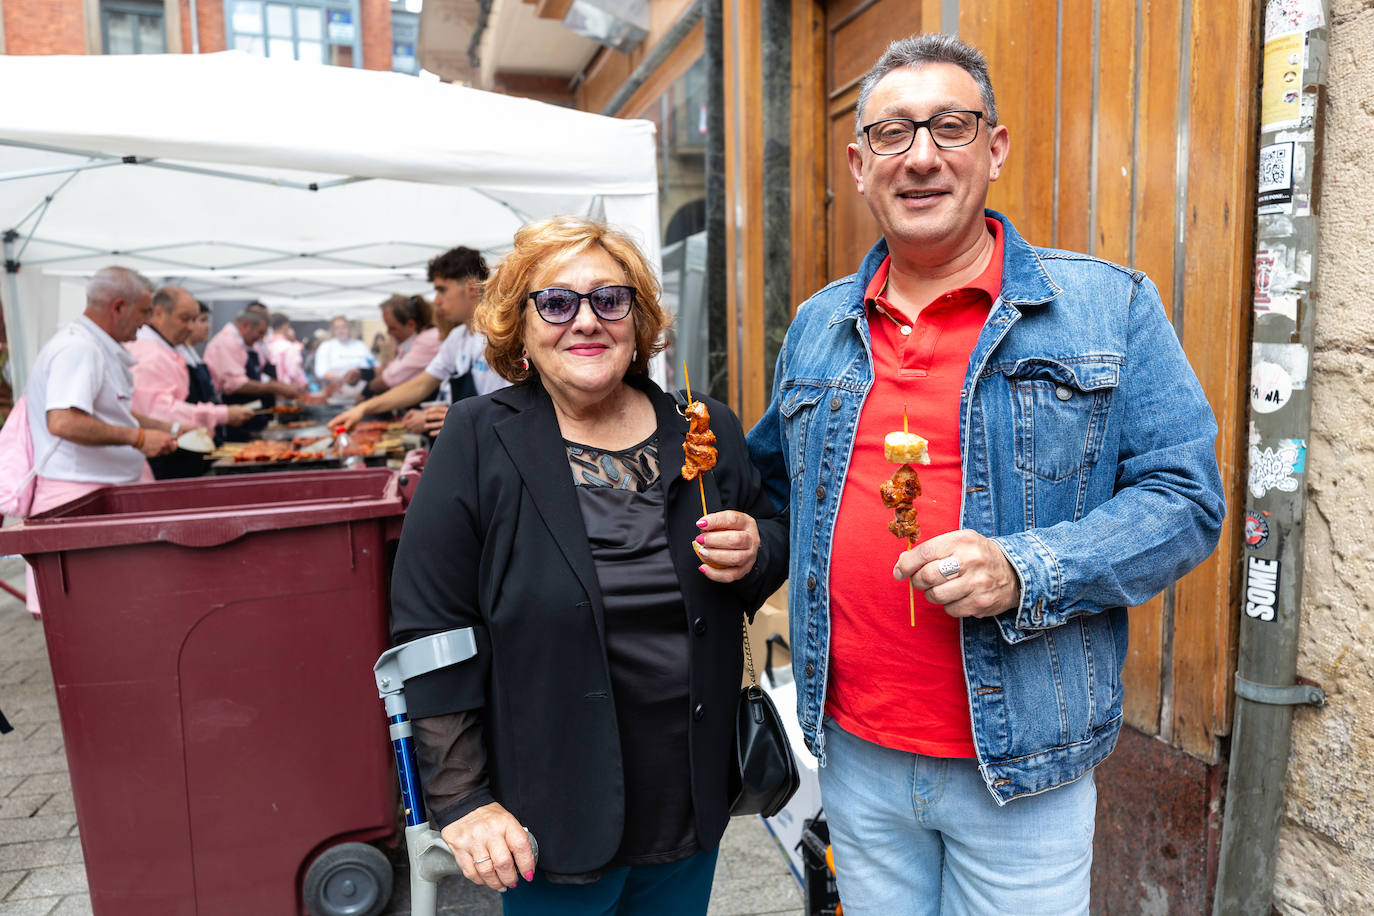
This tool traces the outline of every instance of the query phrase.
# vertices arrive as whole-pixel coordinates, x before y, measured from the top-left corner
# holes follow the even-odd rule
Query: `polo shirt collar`
[[[991,216],[985,215],[985,223],[994,240],[994,248],[987,264],[982,272],[965,286],[956,288],[982,291],[987,295],[989,303],[995,302],[1001,293],[1002,283],[1005,234],[1001,222]],[[864,297],[865,306],[875,308],[894,318],[902,314],[887,299],[885,293],[890,267],[890,253],[883,259],[867,285]]]

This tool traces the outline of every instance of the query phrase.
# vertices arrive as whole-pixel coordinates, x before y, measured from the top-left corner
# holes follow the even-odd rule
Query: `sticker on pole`
[[[1280,560],[1267,560],[1257,557],[1250,557],[1246,567],[1245,612],[1246,616],[1253,619],[1269,622],[1275,620],[1280,574]]]
[[[1311,30],[1323,27],[1325,23],[1323,5],[1319,0],[1270,0],[1265,9],[1265,41],[1284,35],[1304,33]]]
[[[1293,475],[1295,466],[1300,458],[1298,440],[1281,440],[1275,448],[1266,448],[1262,450],[1254,444],[1250,448],[1249,492],[1258,500],[1272,490],[1291,492],[1298,490],[1298,482]]]
[[[1247,549],[1252,550],[1257,550],[1263,547],[1269,541],[1270,529],[1266,517],[1267,513],[1257,512],[1248,512],[1245,517],[1244,541]]]
[[[1280,245],[1275,245],[1270,248],[1256,250],[1255,255],[1253,285],[1253,308],[1257,317],[1270,314],[1283,316],[1296,323],[1298,294],[1293,291],[1295,284],[1302,282],[1301,269],[1303,265],[1298,264],[1299,255]]]
[[[1283,366],[1270,362],[1257,362],[1252,369],[1251,392],[1251,404],[1254,411],[1260,414],[1269,414],[1279,410],[1290,401],[1293,390],[1293,381],[1287,370]]]
[[[1295,142],[1288,141],[1266,145],[1260,149],[1257,195],[1258,210],[1259,214],[1291,213],[1294,193],[1294,164]]]
[[[1252,348],[1252,371],[1251,392],[1252,404],[1257,413],[1271,413],[1285,405],[1294,391],[1305,389],[1309,373],[1310,354],[1307,347],[1302,344],[1262,342],[1255,342]]]

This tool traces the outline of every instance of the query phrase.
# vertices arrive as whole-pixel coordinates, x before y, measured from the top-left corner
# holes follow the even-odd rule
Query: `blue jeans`
[[[664,865],[622,867],[609,870],[595,883],[584,885],[553,885],[537,870],[533,882],[520,881],[517,887],[502,894],[503,916],[703,916],[707,912],[719,847],[701,851],[684,860]]]
[[[928,757],[878,746],[846,733],[827,717],[827,763],[818,774],[833,847],[839,892],[846,916],[952,916],[994,914],[1065,916],[1088,913],[1096,792],[1092,771],[1075,781],[1039,795],[1018,798],[999,808],[981,777],[975,760]]]

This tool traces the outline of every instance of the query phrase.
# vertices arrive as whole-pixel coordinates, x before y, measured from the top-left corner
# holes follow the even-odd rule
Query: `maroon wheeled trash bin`
[[[398,797],[390,744],[377,725],[376,696],[369,669],[388,644],[387,591],[390,557],[404,508],[396,473],[382,469],[264,474],[106,487],[0,533],[0,554],[22,553],[34,567],[95,916],[268,916],[301,914],[303,888],[336,908],[314,905],[315,916],[379,911],[391,889],[386,855],[366,844],[395,839]]]

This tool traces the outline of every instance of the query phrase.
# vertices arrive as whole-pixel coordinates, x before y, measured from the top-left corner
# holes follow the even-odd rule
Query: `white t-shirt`
[[[314,370],[316,377],[322,379],[328,374],[342,375],[350,370],[367,368],[375,365],[371,351],[361,340],[353,339],[343,342],[331,337],[320,344],[316,351],[314,359]]]
[[[485,360],[486,339],[483,335],[469,332],[466,324],[452,329],[445,339],[438,353],[425,369],[426,373],[445,383],[453,376],[459,376],[471,372],[476,391],[480,395],[507,387],[510,383],[492,370]],[[451,400],[446,384],[441,387],[440,400]]]
[[[41,461],[55,442],[59,443],[39,472],[40,477],[75,482],[128,483],[140,480],[145,466],[145,457],[131,445],[86,446],[58,438],[48,432],[46,415],[48,410],[77,408],[110,425],[133,428],[139,425],[131,412],[135,379],[130,368],[137,362],[127,350],[83,314],[70,324],[63,326],[41,350],[31,372],[26,392],[35,461]]]

